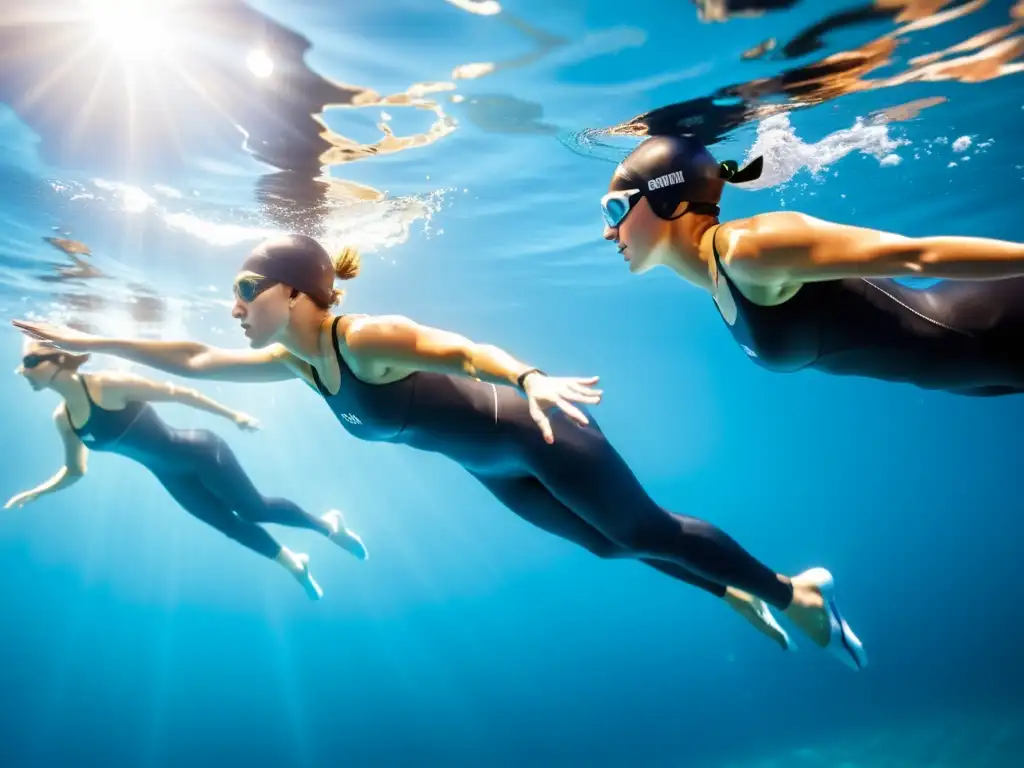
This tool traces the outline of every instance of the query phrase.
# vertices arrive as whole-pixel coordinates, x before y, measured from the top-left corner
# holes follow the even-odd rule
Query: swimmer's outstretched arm
[[[422,325],[402,316],[370,316],[354,320],[345,331],[345,345],[361,364],[391,366],[398,369],[432,371],[474,378],[490,383],[520,387],[528,399],[531,414],[549,444],[554,441],[551,425],[544,411],[551,406],[558,407],[580,425],[588,424],[588,418],[569,401],[593,404],[600,402],[602,391],[591,388],[598,378],[550,377],[538,369],[520,361],[496,346],[476,343],[459,334]]]
[[[191,341],[162,341],[108,338],[85,333],[63,326],[14,319],[12,324],[30,336],[69,352],[92,352],[112,355],[183,377],[249,383],[285,381],[299,377],[290,364],[293,358],[283,346],[275,345],[259,350],[231,350],[218,348]]]
[[[87,450],[71,428],[65,406],[62,402],[54,412],[53,419],[63,443],[65,455],[65,464],[51,478],[33,489],[15,495],[4,504],[4,509],[20,507],[32,502],[44,495],[57,492],[73,485],[85,475],[87,463]]]
[[[427,370],[476,378],[489,383],[517,386],[520,375],[537,369],[516,359],[505,351],[492,345],[478,344],[459,334],[421,325],[401,315],[359,317],[349,325],[345,335],[345,342],[349,350],[363,362],[388,365],[413,370]]]
[[[195,389],[178,385],[171,382],[158,382],[134,375],[118,374],[104,374],[104,383],[116,386],[125,399],[147,402],[175,402],[222,417],[231,421],[241,428],[253,429],[258,428],[258,421],[247,414],[230,408],[214,400]]]
[[[945,236],[914,238],[876,230],[832,223],[797,213],[769,213],[725,225],[716,241],[726,263],[737,276],[756,284],[794,284],[854,277],[924,277],[964,280],[990,280],[1024,275],[1024,245],[995,239]]]

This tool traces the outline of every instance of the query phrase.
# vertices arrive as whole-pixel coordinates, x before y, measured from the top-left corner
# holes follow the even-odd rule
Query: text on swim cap
[[[681,171],[677,171],[657,177],[648,181],[648,189],[652,191],[658,189],[678,184],[684,183],[684,176]]]

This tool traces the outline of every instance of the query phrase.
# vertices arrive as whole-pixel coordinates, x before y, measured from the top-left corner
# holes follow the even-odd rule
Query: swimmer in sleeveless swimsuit
[[[794,212],[768,213],[720,223],[718,203],[725,183],[751,181],[761,174],[761,157],[739,170],[735,163],[717,163],[704,146],[691,137],[656,137],[644,141],[617,167],[602,203],[606,239],[617,243],[633,274],[662,265],[711,294],[734,339],[753,362],[775,373],[815,370],[834,375],[866,377],[969,396],[998,396],[1024,392],[1024,244],[972,237],[911,238],[870,229],[827,222]],[[893,278],[941,278],[929,288],[913,289]]]
[[[228,418],[242,429],[257,429],[257,422],[245,414],[231,410],[193,390],[113,372],[82,373],[78,370],[90,356],[57,351],[29,342],[17,372],[28,380],[34,390],[51,389],[64,399],[54,412],[54,421],[65,448],[65,464],[50,480],[9,500],[4,508],[20,507],[74,484],[85,475],[88,449],[118,454],[146,466],[184,510],[251,550],[280,564],[296,578],[311,599],[319,599],[323,592],[309,571],[307,555],[294,553],[277,543],[259,523],[271,523],[317,531],[362,560],[367,556],[359,537],[345,527],[340,511],[332,510],[317,519],[286,499],[261,496],[224,440],[207,430],[182,430],[170,428],[157,414],[149,402],[174,401]]]
[[[29,335],[70,351],[101,351],[187,377],[248,382],[300,379],[317,390],[345,429],[357,439],[395,443],[448,456],[463,467],[509,509],[528,522],[605,558],[633,558],[720,598],[784,648],[792,646],[767,606],[781,610],[798,628],[855,670],[867,662],[863,647],[836,609],[831,574],[820,567],[789,578],[765,566],[712,523],[663,510],[648,494],[590,416],[574,403],[595,404],[601,399],[595,379],[552,377],[496,348],[398,316],[332,315],[330,309],[341,295],[333,286],[334,278],[351,279],[358,273],[358,253],[346,248],[333,264],[324,247],[309,237],[295,235],[267,240],[253,251],[236,277],[233,316],[239,320],[253,351],[224,350],[189,341],[150,341],[101,338],[58,326],[22,321],[13,324]]]

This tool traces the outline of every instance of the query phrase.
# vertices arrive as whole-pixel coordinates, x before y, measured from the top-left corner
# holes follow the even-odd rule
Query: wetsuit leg
[[[188,458],[189,463],[208,490],[241,517],[255,523],[270,523],[313,530],[329,536],[333,531],[328,523],[310,514],[288,499],[264,497],[260,494],[228,445],[221,437],[207,430],[172,430],[176,453]]]
[[[490,477],[474,475],[500,502],[527,522],[544,531],[574,543],[582,547],[598,557],[607,559],[628,558],[632,556],[574,513],[552,495],[550,491],[534,477]],[[640,559],[646,564],[676,579],[704,590],[718,597],[724,597],[726,590],[725,586],[709,581],[675,563],[662,560]]]
[[[722,586],[731,586],[747,592],[782,610],[791,603],[793,591],[789,581],[761,563],[718,527],[697,518],[673,514],[663,509],[652,500],[623,459],[608,442],[591,417],[591,426],[577,427],[559,412],[551,412],[551,417],[556,439],[552,446],[536,438],[521,447],[533,475],[564,505],[634,557],[667,560]],[[510,406],[502,411],[502,419],[530,419],[527,408]]]
[[[195,473],[181,473],[157,472],[156,477],[178,503],[193,516],[253,551],[273,560],[279,555],[282,548],[269,533],[258,525],[237,515],[207,488]]]

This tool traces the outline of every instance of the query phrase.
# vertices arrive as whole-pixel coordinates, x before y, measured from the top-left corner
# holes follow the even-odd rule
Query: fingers
[[[531,416],[540,428],[543,436],[546,443],[551,444],[554,442],[553,431],[549,419],[540,407],[532,398],[529,403],[529,408]]]
[[[574,401],[593,405],[597,404],[601,401],[603,392],[599,391],[587,390],[569,386],[563,394],[564,397],[568,397]]]
[[[43,332],[44,328],[44,325],[40,323],[18,320],[12,320],[12,325],[13,325],[23,331],[34,334]]]
[[[578,409],[566,400],[560,397],[554,403],[574,421],[578,424],[582,426],[589,424],[587,417]]]

